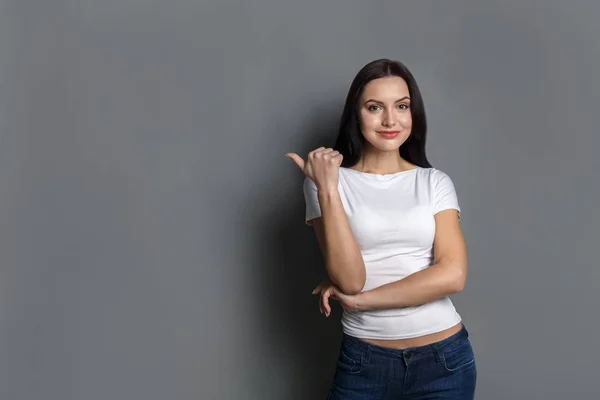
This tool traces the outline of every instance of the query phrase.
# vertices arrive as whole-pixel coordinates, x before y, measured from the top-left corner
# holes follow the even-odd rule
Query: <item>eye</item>
[[[377,105],[370,105],[366,108],[370,111],[375,111],[379,108],[381,108]]]
[[[409,105],[407,104],[400,104],[398,107],[403,110],[407,110],[409,107]]]

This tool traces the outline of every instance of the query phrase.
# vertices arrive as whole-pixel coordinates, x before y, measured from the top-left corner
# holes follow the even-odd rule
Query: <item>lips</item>
[[[390,139],[395,138],[401,132],[397,131],[377,131],[378,134],[385,138]]]

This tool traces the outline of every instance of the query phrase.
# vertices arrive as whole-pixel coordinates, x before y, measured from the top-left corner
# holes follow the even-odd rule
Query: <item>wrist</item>
[[[336,186],[335,188],[332,187],[324,187],[322,188],[318,188],[317,193],[318,196],[320,200],[325,200],[334,198],[339,196],[339,192]]]
[[[360,312],[369,310],[369,291],[365,291],[367,292],[362,292],[356,295],[355,296],[354,306],[354,310]]]

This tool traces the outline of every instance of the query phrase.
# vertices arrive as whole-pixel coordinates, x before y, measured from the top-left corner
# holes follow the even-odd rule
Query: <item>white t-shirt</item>
[[[339,171],[339,182],[338,189],[351,229],[358,244],[366,267],[366,281],[363,292],[404,278],[431,265],[433,261],[433,243],[435,231],[434,214],[445,209],[456,209],[460,212],[457,195],[452,181],[446,173],[434,168],[417,168],[392,174],[383,175],[363,172],[341,167]],[[343,311],[342,322],[344,332],[354,337],[376,339],[398,339],[411,338],[442,331],[459,323],[461,318],[450,299],[446,297],[420,306],[359,312]],[[310,220],[321,216],[316,186],[309,178],[305,178],[303,188],[306,205],[306,223],[310,225]]]

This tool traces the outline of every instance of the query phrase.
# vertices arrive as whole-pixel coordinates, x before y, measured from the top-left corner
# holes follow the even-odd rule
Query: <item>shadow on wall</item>
[[[318,296],[310,294],[314,287],[326,277],[324,262],[312,227],[305,224],[305,204],[302,189],[304,176],[294,163],[282,155],[281,163],[290,162],[290,167],[282,166],[290,172],[289,182],[283,186],[292,186],[292,191],[283,191],[287,196],[271,196],[270,216],[257,222],[261,227],[254,232],[265,232],[264,236],[256,239],[259,249],[261,271],[257,278],[258,291],[262,297],[258,302],[265,305],[264,320],[261,325],[264,329],[263,336],[269,343],[277,361],[277,367],[284,368],[285,374],[278,373],[278,378],[285,375],[289,379],[283,386],[282,399],[300,400],[325,398],[329,389],[337,361],[341,337],[341,307],[333,301],[331,315],[327,318],[319,312]],[[309,151],[320,146],[332,147],[337,133],[337,109],[324,114],[321,110],[317,115],[326,115],[328,119],[315,119],[306,130],[306,146],[293,150],[305,159]]]

